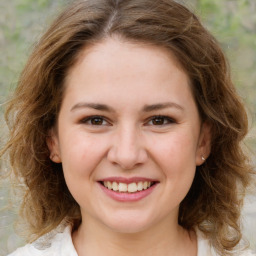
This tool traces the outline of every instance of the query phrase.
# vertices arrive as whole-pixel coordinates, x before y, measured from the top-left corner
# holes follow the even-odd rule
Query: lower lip
[[[148,189],[137,192],[131,193],[122,192],[118,192],[111,190],[107,188],[101,184],[100,185],[101,188],[108,196],[117,201],[124,202],[131,202],[138,201],[146,197],[153,192],[153,191],[157,185],[157,183],[155,184],[149,188]]]

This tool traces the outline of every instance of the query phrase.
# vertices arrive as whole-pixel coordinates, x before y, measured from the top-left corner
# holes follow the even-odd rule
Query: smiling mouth
[[[157,182],[145,181],[135,182],[129,183],[125,183],[114,181],[115,182],[109,181],[101,181],[100,183],[106,188],[113,191],[121,193],[134,193],[149,189],[151,187],[155,185],[156,183]]]

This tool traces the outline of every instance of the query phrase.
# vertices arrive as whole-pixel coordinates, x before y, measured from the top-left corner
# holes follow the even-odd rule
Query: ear
[[[202,165],[210,154],[211,150],[211,127],[212,127],[210,123],[208,122],[203,122],[201,126],[201,129],[198,142],[196,156],[196,165],[198,166]]]
[[[47,145],[50,152],[50,156],[49,156],[52,161],[56,163],[61,163],[60,151],[59,148],[59,141],[57,133],[53,127],[49,132],[47,137],[46,140]]]

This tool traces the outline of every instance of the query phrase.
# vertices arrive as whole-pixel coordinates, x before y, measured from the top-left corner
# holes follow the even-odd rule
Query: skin
[[[47,141],[53,162],[62,162],[65,179],[71,193],[80,206],[82,215],[82,224],[73,234],[74,245],[79,255],[101,255],[104,247],[104,255],[134,255],[139,252],[143,255],[197,255],[196,235],[192,232],[188,232],[178,225],[178,208],[191,186],[197,166],[203,164],[202,155],[205,159],[210,154],[210,127],[206,123],[202,123],[190,87],[189,78],[169,51],[156,46],[126,42],[116,38],[108,38],[102,42],[86,48],[81,52],[79,60],[69,71],[66,81],[66,89],[59,115],[56,129],[51,130],[51,138]],[[133,177],[143,177],[157,181],[153,191],[143,199],[133,202],[119,202],[108,196],[102,189],[98,181],[116,176],[128,178]]]

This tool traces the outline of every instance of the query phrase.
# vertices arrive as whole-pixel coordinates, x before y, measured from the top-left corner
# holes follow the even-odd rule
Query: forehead
[[[83,64],[84,68],[86,63],[93,68],[100,69],[99,62],[103,65],[106,64],[109,68],[117,66],[119,67],[120,64],[124,65],[128,68],[136,63],[136,64],[140,64],[144,61],[145,70],[150,68],[150,62],[154,61],[155,66],[151,65],[154,70],[158,64],[165,64],[161,66],[161,69],[165,69],[167,63],[168,64],[174,66],[182,72],[186,73],[182,66],[172,51],[161,46],[158,46],[150,43],[133,41],[128,41],[116,36],[115,37],[107,38],[103,40],[96,43],[87,45],[78,52],[75,62],[69,69],[67,73],[66,80],[67,82],[74,69],[78,69],[79,65],[81,68]],[[95,66],[92,65],[96,64]]]
[[[177,60],[171,52],[161,47],[147,44],[130,42],[125,42],[117,39],[109,38],[97,44],[86,47],[80,52],[78,60],[69,71],[66,80],[66,93],[73,93],[75,90],[81,97],[94,96],[102,100],[107,99],[111,96],[120,98],[120,92],[126,98],[132,97],[136,98],[137,94],[144,95],[145,100],[151,91],[153,97],[182,94],[186,98],[191,96],[191,92],[189,82],[189,78],[180,66]]]

